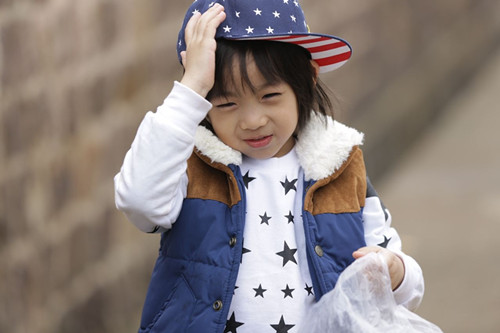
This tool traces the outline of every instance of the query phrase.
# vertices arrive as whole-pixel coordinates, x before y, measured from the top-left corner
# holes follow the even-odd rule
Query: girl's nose
[[[243,110],[240,119],[240,127],[244,130],[255,130],[260,128],[266,125],[268,119],[265,113],[257,108],[253,108],[248,110]]]

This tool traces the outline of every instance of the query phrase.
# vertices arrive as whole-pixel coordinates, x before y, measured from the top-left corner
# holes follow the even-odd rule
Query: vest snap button
[[[213,309],[216,311],[220,311],[222,308],[223,304],[221,300],[218,300],[213,303]]]
[[[231,237],[231,238],[229,242],[230,247],[234,247],[235,246],[237,242],[237,238],[235,236]]]
[[[315,251],[318,256],[321,257],[325,254],[324,253],[322,247],[318,245],[315,246]]]

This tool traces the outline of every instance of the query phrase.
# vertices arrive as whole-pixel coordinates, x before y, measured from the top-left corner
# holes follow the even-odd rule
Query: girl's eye
[[[279,96],[282,94],[280,93],[275,92],[277,93],[272,93],[264,95],[264,99],[267,99]]]
[[[230,103],[226,103],[218,105],[217,104],[217,108],[229,108],[235,106],[236,104],[232,102],[228,102]]]

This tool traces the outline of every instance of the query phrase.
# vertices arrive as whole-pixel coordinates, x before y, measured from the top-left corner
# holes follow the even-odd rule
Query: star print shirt
[[[293,149],[283,157],[260,160],[244,157],[241,169],[246,189],[247,206],[243,245],[244,249],[228,320],[226,327],[226,332],[271,332],[293,332],[298,325],[305,308],[311,306],[314,301],[314,293],[305,254],[299,244],[304,243],[304,238],[301,213],[294,210],[297,194],[300,167],[296,153]]]

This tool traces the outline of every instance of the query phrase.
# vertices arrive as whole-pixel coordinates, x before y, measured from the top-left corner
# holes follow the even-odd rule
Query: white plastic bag
[[[372,253],[357,260],[352,264],[341,274],[334,290],[324,295],[308,312],[299,331],[303,333],[323,333],[327,332],[344,333],[430,333],[442,332],[440,328],[410,311],[401,305],[397,305],[392,294],[390,277],[386,263],[381,255]]]

